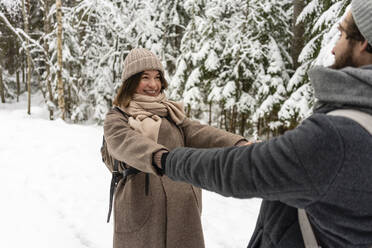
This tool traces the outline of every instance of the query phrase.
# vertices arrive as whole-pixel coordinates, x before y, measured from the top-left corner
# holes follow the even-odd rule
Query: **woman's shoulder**
[[[114,107],[108,111],[105,118],[105,122],[119,121],[123,121],[128,122],[128,118],[131,116],[120,108],[116,106]]]

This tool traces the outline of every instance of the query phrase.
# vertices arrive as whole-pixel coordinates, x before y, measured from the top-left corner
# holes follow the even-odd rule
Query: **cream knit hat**
[[[123,82],[132,76],[140,72],[147,70],[158,70],[162,72],[164,75],[164,70],[162,65],[159,59],[150,51],[144,48],[136,48],[131,50],[129,54],[126,57],[124,61],[122,77],[122,82]]]
[[[370,0],[353,0],[351,5],[351,9],[353,17],[358,28],[363,36],[368,42],[368,43],[372,45],[372,1]]]

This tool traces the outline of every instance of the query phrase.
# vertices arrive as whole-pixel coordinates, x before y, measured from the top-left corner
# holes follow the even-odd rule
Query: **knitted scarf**
[[[135,130],[140,133],[147,137],[156,142],[158,141],[158,137],[160,126],[162,121],[162,117],[166,117],[168,114],[172,120],[178,125],[182,124],[185,118],[185,115],[182,104],[172,101],[167,100],[164,93],[160,93],[159,95],[155,97],[139,94],[134,94],[131,101],[130,100],[129,106],[123,109],[127,113],[131,115],[131,116],[128,120],[129,125]]]

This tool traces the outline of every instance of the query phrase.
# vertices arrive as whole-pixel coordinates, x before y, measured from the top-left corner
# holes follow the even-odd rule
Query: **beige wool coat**
[[[161,177],[157,175],[152,164],[153,153],[165,147],[169,150],[179,147],[191,147],[200,148],[232,146],[245,138],[230,133],[186,119],[180,127],[176,126],[169,118],[163,118],[159,133],[158,144],[135,131],[130,127],[125,117],[116,111],[112,110],[107,114],[104,124],[104,133],[109,153],[115,158],[122,161],[131,166],[145,172],[129,176],[125,184],[121,180],[116,190],[114,198],[114,248],[204,248],[204,242],[201,221],[201,211],[202,207],[201,190],[188,184],[173,181],[165,176]],[[145,191],[146,172],[149,176],[149,188],[147,196]]]

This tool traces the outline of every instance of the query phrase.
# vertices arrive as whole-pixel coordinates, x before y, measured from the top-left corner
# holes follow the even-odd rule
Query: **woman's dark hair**
[[[343,29],[343,30],[346,34],[346,38],[353,41],[358,41],[363,42],[366,40],[362,34],[361,33],[355,22],[355,21],[352,15],[351,14],[351,18],[348,21],[346,18],[346,26],[341,28]],[[372,45],[369,43],[368,43],[366,51],[370,53],[372,53]]]
[[[123,108],[127,107],[132,99],[132,97],[136,90],[138,86],[142,76],[144,72],[140,72],[130,77],[122,83],[115,98],[114,97],[113,105],[123,107]],[[163,73],[160,70],[159,72],[161,84],[161,92],[168,87],[168,84],[164,77]]]

